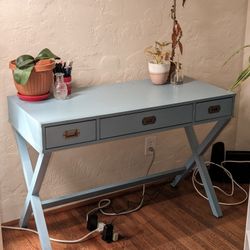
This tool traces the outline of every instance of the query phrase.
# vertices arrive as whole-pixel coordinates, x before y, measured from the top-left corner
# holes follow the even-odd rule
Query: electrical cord
[[[143,187],[142,192],[142,196],[141,200],[139,204],[136,208],[121,212],[117,213],[108,213],[104,211],[103,212],[103,208],[107,207],[111,204],[111,200],[109,199],[103,199],[99,201],[98,206],[98,207],[93,209],[89,212],[88,212],[86,216],[88,221],[88,215],[98,210],[101,211],[102,214],[107,215],[111,215],[115,216],[119,215],[123,215],[134,212],[138,210],[142,207],[144,201],[145,189],[145,183],[141,186]],[[80,238],[75,240],[65,240],[57,239],[50,237],[49,238],[51,241],[59,243],[70,244],[79,243],[89,239],[90,236],[93,236],[93,234],[102,232],[104,224],[100,223],[96,229],[92,231]],[[16,230],[25,231],[31,232],[38,235],[38,232],[35,230],[27,228],[16,227],[12,226],[1,226],[1,228],[6,229]],[[147,176],[153,164],[155,157],[155,151],[152,147],[149,149],[153,154],[151,161],[147,170],[146,176]],[[102,205],[103,201],[104,202],[106,203]]]
[[[223,166],[225,162],[238,163],[250,163],[250,161],[237,161],[228,160],[221,162],[221,165],[208,161],[204,162],[206,166],[213,165],[218,167],[222,169],[230,179],[231,181],[231,191],[232,192],[228,193],[219,187],[215,185],[214,186],[213,185],[214,189],[218,190],[225,195],[229,197],[231,197],[234,195],[235,187],[236,186],[245,194],[245,198],[242,200],[238,202],[229,203],[223,202],[219,202],[220,205],[231,206],[239,205],[244,203],[248,198],[248,194],[243,187],[240,186],[233,178],[232,174]],[[203,183],[199,182],[196,177],[198,173],[198,169],[197,167],[193,170],[192,179],[192,183],[194,188],[199,195],[205,199],[208,200],[208,198],[199,191],[196,185],[197,184],[201,186],[204,186]]]
[[[132,209],[128,209],[128,210],[117,213],[115,212],[113,213],[109,212],[105,212],[103,209],[107,207],[111,204],[111,200],[109,199],[103,199],[98,202],[98,206],[95,208],[89,211],[86,215],[86,221],[88,221],[88,219],[89,215],[97,211],[100,211],[103,215],[110,216],[115,216],[124,215],[137,211],[142,207],[144,202],[146,185],[144,183],[142,186],[142,192],[141,199],[138,206]],[[152,158],[149,165],[145,176],[149,176],[148,175],[153,164],[155,159],[155,151],[153,147],[150,147],[149,150],[150,151],[152,152]]]
[[[98,228],[92,231],[80,238],[75,240],[65,240],[57,239],[50,237],[49,238],[50,240],[54,242],[68,244],[79,243],[84,241],[88,239],[89,239],[90,236],[97,232],[101,232],[102,231]],[[34,233],[38,235],[38,232],[35,230],[27,228],[16,227],[8,226],[0,226],[4,229],[10,229],[15,230],[26,231]]]

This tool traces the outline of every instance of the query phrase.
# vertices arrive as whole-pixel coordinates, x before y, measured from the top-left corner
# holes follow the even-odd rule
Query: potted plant
[[[240,73],[238,77],[235,81],[230,88],[231,91],[235,89],[236,88],[242,84],[240,83],[242,83],[250,77],[250,56],[249,58],[249,62],[246,68]],[[228,63],[232,58],[233,57],[237,54],[243,49],[248,48],[250,47],[250,45],[246,45],[244,46],[239,49],[228,58],[224,64],[224,65]]]
[[[55,59],[60,58],[53,54],[48,48],[44,48],[35,58],[30,55],[21,55],[15,60],[10,61],[9,66],[12,71],[15,85],[17,89],[19,97],[30,96],[48,96],[54,78],[53,73],[53,69],[55,66]]]
[[[172,43],[168,42],[160,42],[156,41],[154,45],[147,47],[144,51],[146,56],[149,57],[148,66],[150,76],[151,80],[154,84],[162,84],[166,83],[170,66],[169,55],[170,57],[170,52],[167,47]]]
[[[172,0],[172,5],[170,14],[173,21],[172,33],[171,37],[172,41],[170,42],[162,42],[164,43],[155,42],[155,45],[149,47],[145,49],[145,53],[151,57],[151,59],[148,64],[151,81],[156,84],[160,84],[169,83],[175,78],[176,78],[175,82],[181,83],[183,79],[182,67],[178,57],[176,61],[176,49],[179,49],[181,55],[183,52],[183,46],[181,42],[182,35],[183,35],[181,27],[178,21],[176,16],[177,0]],[[185,6],[186,0],[181,0],[183,8]],[[168,45],[172,44],[171,45],[171,50],[166,50]],[[178,76],[181,75],[181,77]],[[166,75],[167,72],[167,77]]]

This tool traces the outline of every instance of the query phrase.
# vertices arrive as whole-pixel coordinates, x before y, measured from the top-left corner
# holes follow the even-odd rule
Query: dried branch
[[[183,34],[182,31],[181,27],[176,17],[176,0],[173,0],[173,4],[171,10],[171,19],[173,20],[172,37],[172,48],[170,60],[171,61],[169,73],[167,82],[170,82],[170,78],[172,73],[175,71],[176,65],[174,62],[174,60],[176,52],[176,48],[179,48],[181,55],[183,52],[183,46],[180,40],[181,40]],[[184,7],[186,0],[182,0],[182,6]]]

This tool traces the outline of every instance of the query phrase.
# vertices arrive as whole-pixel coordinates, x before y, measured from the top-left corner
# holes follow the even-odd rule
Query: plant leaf
[[[26,84],[34,67],[34,65],[31,66],[24,69],[22,69],[16,68],[14,71],[14,78],[17,83],[24,85]]]
[[[186,2],[186,0],[183,0],[182,3],[182,7],[184,7]]]
[[[242,47],[235,52],[224,62],[223,66],[227,64],[232,58],[242,50],[248,47],[250,47],[250,45],[246,45]]]
[[[22,69],[28,68],[28,67],[36,65],[35,64],[33,59],[26,59],[28,60],[21,62],[23,63],[19,63],[17,66],[16,64],[17,68]]]
[[[241,72],[237,79],[231,87],[230,90],[232,90],[236,88],[237,87],[249,77],[250,77],[250,64],[248,67]]]
[[[60,59],[59,57],[54,54],[47,48],[46,48],[41,51],[40,52],[35,59],[35,60],[48,59],[52,58],[56,59]]]
[[[179,40],[178,44],[180,51],[181,54],[183,54],[183,46],[181,42]]]
[[[26,65],[32,66],[29,64],[34,64],[34,58],[30,55],[23,55],[19,56],[16,60],[16,65],[18,68],[22,68],[28,66]]]

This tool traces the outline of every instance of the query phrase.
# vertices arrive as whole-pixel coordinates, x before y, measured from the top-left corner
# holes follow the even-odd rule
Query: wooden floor
[[[179,187],[174,189],[167,184],[151,187],[146,190],[146,201],[144,207],[139,211],[125,216],[113,217],[100,215],[98,220],[107,223],[113,222],[115,230],[121,234],[121,239],[117,242],[111,243],[107,243],[102,240],[100,235],[82,243],[67,245],[56,243],[52,243],[53,249],[64,249],[69,250],[88,249],[92,250],[111,249],[147,249],[214,249],[243,249],[246,217],[247,203],[234,207],[222,207],[224,217],[218,219],[212,216],[208,203],[196,194],[191,184],[191,179],[183,181]],[[85,225],[85,213],[95,206],[95,204],[90,206],[77,208],[71,210],[60,212],[47,214],[46,219],[48,226],[50,236],[55,238],[68,239],[74,239],[79,238],[87,232]],[[40,249],[38,237],[33,233],[3,229],[4,250]],[[132,207],[134,202],[140,201],[140,191],[135,193],[113,199],[112,208],[117,211],[124,209],[128,206]],[[34,224],[31,220],[29,227],[34,229]],[[241,199],[242,195],[238,193],[235,198]],[[131,201],[130,205],[127,201]]]

